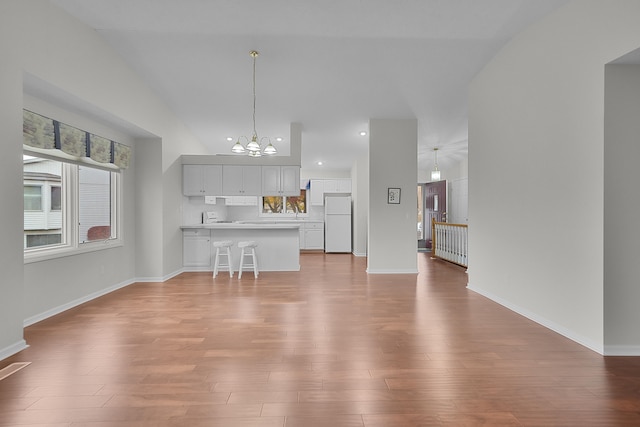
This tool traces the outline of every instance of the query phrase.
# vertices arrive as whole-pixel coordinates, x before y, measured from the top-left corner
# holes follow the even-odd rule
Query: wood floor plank
[[[364,423],[361,415],[326,415],[328,416],[311,417],[297,416],[287,417],[286,420],[285,427],[325,427],[329,426],[334,427],[363,427]]]
[[[430,257],[428,253],[418,254],[419,275],[366,275],[366,259],[345,254],[302,254],[300,272],[264,272],[257,278],[212,278],[210,272],[184,273],[163,283],[135,283],[24,329],[29,348],[0,362],[0,369],[20,361],[32,363],[0,381],[0,426],[131,427],[166,426],[303,427],[460,426],[640,426],[640,357],[603,357],[467,289],[465,269]]]

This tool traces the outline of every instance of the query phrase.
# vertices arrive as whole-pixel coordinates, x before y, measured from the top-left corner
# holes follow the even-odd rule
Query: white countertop
[[[250,223],[240,222],[224,222],[205,224],[199,224],[183,225],[179,228],[183,229],[296,229],[300,227],[300,220],[295,222],[254,222]]]
[[[306,219],[267,219],[263,220],[252,220],[236,221],[237,223],[250,224],[271,224],[278,223],[276,224],[305,223],[322,223],[325,221],[321,219],[318,220]]]

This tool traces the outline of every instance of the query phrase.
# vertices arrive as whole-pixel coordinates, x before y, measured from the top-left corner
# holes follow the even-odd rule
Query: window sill
[[[99,241],[82,244],[76,247],[64,246],[64,247],[35,250],[24,253],[24,264],[26,264],[66,257],[92,252],[120,247],[124,246],[122,239],[108,239],[110,240]]]
[[[285,219],[289,220],[294,219],[307,219],[309,215],[307,214],[297,214],[299,215],[291,214],[281,214],[277,213],[269,214],[259,213],[259,217],[263,218],[267,219],[266,218],[275,220],[280,219]]]

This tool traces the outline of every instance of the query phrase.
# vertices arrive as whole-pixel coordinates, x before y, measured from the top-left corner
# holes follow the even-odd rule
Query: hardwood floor
[[[465,269],[418,253],[419,275],[366,275],[366,259],[336,254],[302,254],[302,271],[291,273],[262,272],[257,280],[248,272],[240,280],[221,273],[214,281],[209,273],[186,273],[164,283],[137,283],[27,328],[25,334],[29,348],[0,363],[0,368],[19,362],[32,362],[0,381],[0,426],[136,426],[350,427],[413,426],[640,426],[640,358],[605,358],[466,289]]]

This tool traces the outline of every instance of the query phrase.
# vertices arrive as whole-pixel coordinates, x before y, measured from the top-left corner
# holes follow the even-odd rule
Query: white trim
[[[104,289],[74,300],[67,303],[30,317],[24,320],[23,326],[27,327],[41,321],[70,309],[117,290],[125,287],[136,282],[133,280],[127,280],[115,285],[108,287]]]
[[[367,267],[366,272],[369,274],[417,274],[419,273],[417,269],[407,270],[372,270],[368,268]]]
[[[606,356],[640,356],[640,345],[605,345],[604,354]]]
[[[29,347],[24,339],[22,339],[15,343],[4,348],[5,349],[0,349],[0,360],[3,360]]]
[[[117,238],[107,240],[83,243],[77,247],[66,246],[51,248],[44,248],[42,252],[37,252],[37,248],[28,253],[24,252],[24,264],[77,255],[79,254],[114,248],[123,246],[124,244],[122,238]]]
[[[352,254],[357,257],[366,257],[367,255],[367,253],[365,252],[353,252]]]
[[[191,270],[187,270],[184,268],[180,268],[180,269],[161,277],[139,277],[135,278],[133,283],[138,283],[136,282],[143,283],[164,282],[184,272],[187,272]]]
[[[604,350],[602,346],[583,336],[577,334],[573,331],[568,329],[563,326],[521,307],[513,304],[482,289],[476,288],[469,283],[466,288],[477,293],[525,317],[583,346],[599,354],[604,355]]]
[[[110,163],[102,163],[95,161],[89,157],[78,157],[70,155],[58,149],[43,149],[23,144],[23,152],[27,153],[27,155],[67,163],[83,166],[86,166],[111,172],[120,172],[122,169],[115,165]]]
[[[183,269],[184,272],[213,272],[213,268],[210,266],[188,266]]]

